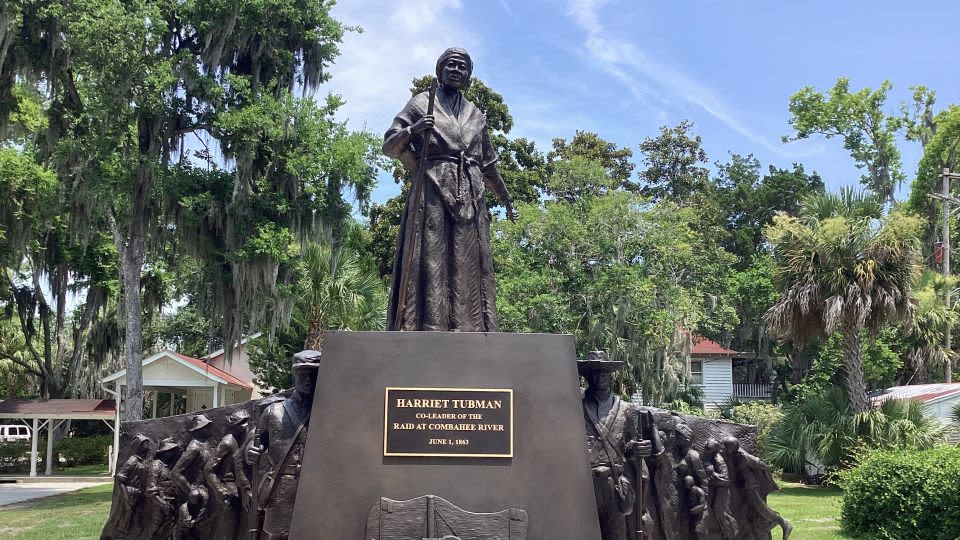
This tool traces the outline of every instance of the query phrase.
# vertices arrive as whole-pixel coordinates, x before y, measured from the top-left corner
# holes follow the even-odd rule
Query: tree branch
[[[173,136],[179,136],[201,130],[209,130],[212,126],[208,123],[200,123],[187,126],[176,129],[173,133]]]
[[[126,259],[126,244],[121,234],[113,209],[111,207],[108,211],[108,217],[109,227],[111,234],[119,252],[121,259]]]
[[[9,360],[14,363],[21,366],[25,369],[31,374],[41,378],[44,376],[43,373],[25,361],[15,356],[0,350],[0,358]]]

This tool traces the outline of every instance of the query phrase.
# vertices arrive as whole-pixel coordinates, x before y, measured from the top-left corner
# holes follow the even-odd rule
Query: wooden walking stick
[[[404,316],[406,312],[407,286],[414,255],[419,239],[421,226],[424,185],[428,153],[432,132],[428,130],[423,133],[423,145],[421,150],[416,172],[412,181],[412,207],[409,217],[410,221],[403,247],[404,251],[401,268],[399,289],[397,299],[397,307],[398,311],[394,330],[403,330]],[[433,115],[436,92],[438,83],[435,77],[430,85],[427,111],[426,115]]]

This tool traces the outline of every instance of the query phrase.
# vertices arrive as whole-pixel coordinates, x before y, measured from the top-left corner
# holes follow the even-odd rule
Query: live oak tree
[[[791,96],[789,107],[791,117],[788,122],[795,131],[794,135],[783,137],[784,142],[803,139],[819,134],[828,138],[839,137],[843,139],[844,147],[855,161],[857,167],[866,171],[860,182],[888,203],[894,202],[894,191],[906,178],[902,169],[901,154],[897,144],[897,136],[905,129],[904,116],[885,111],[889,92],[892,88],[890,81],[884,81],[877,90],[866,87],[858,91],[850,91],[850,80],[841,76],[830,90],[824,93],[808,86]],[[926,95],[917,95],[919,100],[924,100]]]
[[[108,355],[88,355],[88,349],[112,351],[106,334],[95,334],[91,331],[111,316],[109,309],[116,295],[116,254],[107,234],[90,234],[82,244],[69,233],[70,210],[65,187],[58,183],[55,172],[36,160],[42,153],[48,124],[42,97],[27,84],[20,82],[8,89],[16,102],[7,102],[8,112],[0,141],[0,199],[6,202],[0,206],[0,320],[7,330],[0,342],[0,358],[17,365],[16,377],[32,380],[35,386],[25,381],[19,388],[33,387],[40,396],[48,398],[76,397],[87,394]]]
[[[71,236],[86,239],[92,231],[110,231],[117,251],[123,299],[125,364],[127,369],[127,420],[139,419],[142,408],[143,275],[172,237],[192,255],[217,266],[220,278],[213,282],[216,311],[223,314],[223,337],[228,348],[244,329],[262,322],[270,306],[275,325],[289,314],[289,301],[282,298],[292,280],[300,238],[321,231],[335,237],[338,218],[348,213],[343,200],[328,195],[350,187],[362,202],[369,194],[375,171],[367,136],[351,134],[328,118],[339,102],[334,97],[319,105],[296,94],[316,88],[329,77],[327,71],[346,28],[330,16],[331,2],[315,0],[274,0],[230,3],[97,0],[48,0],[26,3],[6,3],[0,37],[0,93],[4,99],[0,126],[20,102],[11,91],[16,81],[26,81],[42,98],[48,122],[36,160],[56,173],[70,203]],[[262,297],[278,297],[278,303],[258,302]]]
[[[703,200],[710,189],[709,171],[706,167],[708,160],[699,135],[692,133],[693,123],[684,119],[675,127],[661,126],[659,135],[645,139],[639,146],[644,167],[639,173],[642,194],[655,200],[668,199],[678,203],[686,203],[696,196]]]

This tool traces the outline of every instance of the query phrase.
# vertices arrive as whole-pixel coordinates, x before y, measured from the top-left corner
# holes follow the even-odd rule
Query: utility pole
[[[941,192],[939,196],[933,195],[933,198],[940,199],[943,203],[942,242],[942,274],[949,279],[950,273],[950,232],[951,202],[957,202],[950,194],[950,179],[960,179],[960,173],[952,173],[949,168],[943,168],[941,175]],[[952,363],[948,355],[945,368],[945,382],[952,382],[953,374]],[[948,353],[951,349],[951,328],[949,324],[945,331],[945,347]],[[945,288],[945,305],[949,310],[951,306],[951,287],[949,283]]]

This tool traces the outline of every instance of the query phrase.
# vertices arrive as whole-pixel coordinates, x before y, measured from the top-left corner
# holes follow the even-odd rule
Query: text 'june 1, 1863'
[[[423,388],[408,388],[386,387],[385,392],[384,431],[384,456],[485,457],[513,457],[512,417],[513,413],[513,393],[511,389]]]

